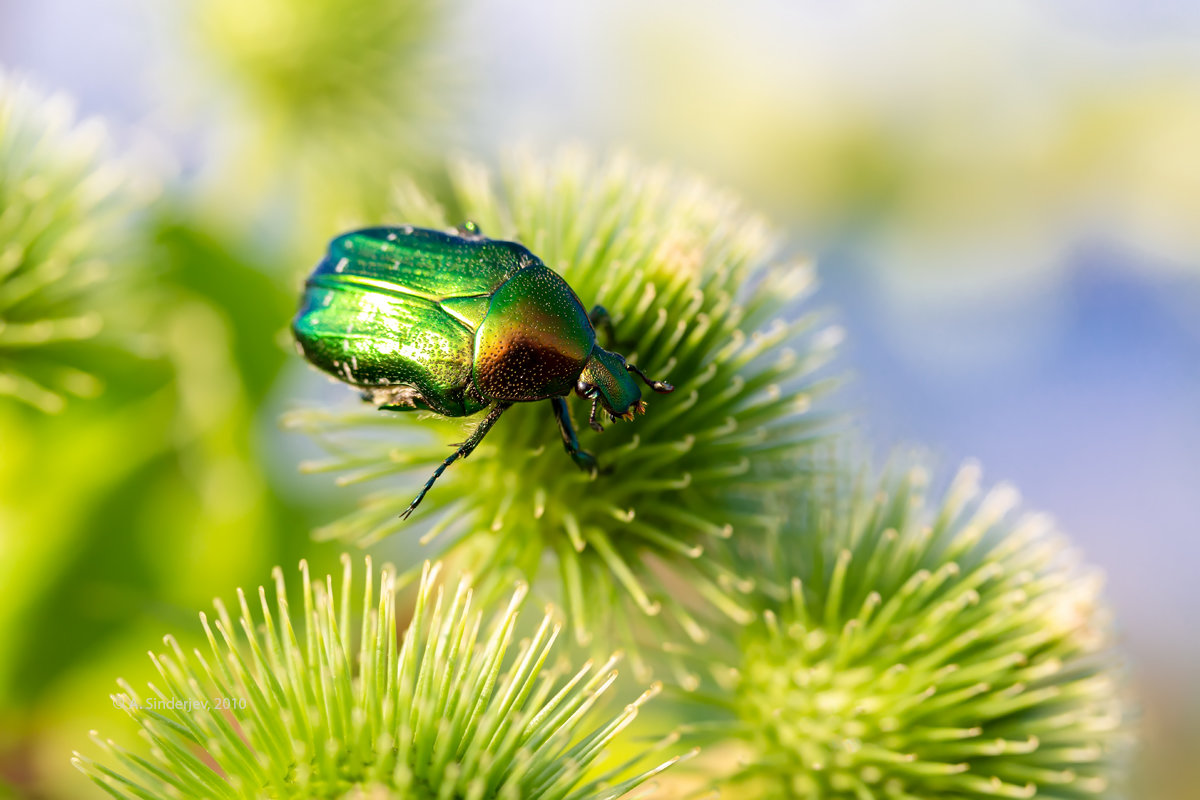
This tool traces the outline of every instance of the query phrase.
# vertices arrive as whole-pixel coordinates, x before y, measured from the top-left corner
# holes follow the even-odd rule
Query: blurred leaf
[[[254,229],[284,246],[315,247],[334,234],[338,226],[383,212],[389,182],[395,170],[421,171],[439,159],[449,109],[456,101],[450,85],[456,68],[442,53],[444,20],[452,5],[434,0],[190,0],[183,19],[187,34],[197,38],[199,58],[193,66],[211,66],[215,82],[208,126],[225,140],[216,153],[209,176],[216,212],[244,230]]]

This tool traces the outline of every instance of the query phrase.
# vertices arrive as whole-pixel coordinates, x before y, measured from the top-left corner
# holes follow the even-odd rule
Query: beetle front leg
[[[592,429],[599,433],[603,433],[604,429],[602,425],[598,420],[598,416],[600,404],[599,399],[594,399],[591,408],[589,416],[589,424]]]
[[[568,405],[564,398],[557,397],[550,400],[559,426],[562,437],[564,448],[568,454],[579,467],[594,476],[598,470],[596,459],[589,453],[581,449],[569,415]]]
[[[498,403],[492,409],[467,440],[461,444],[455,452],[444,460],[436,470],[418,495],[400,516],[405,520],[411,515],[437,480],[456,459],[468,457],[483,439],[501,415],[512,404]]]

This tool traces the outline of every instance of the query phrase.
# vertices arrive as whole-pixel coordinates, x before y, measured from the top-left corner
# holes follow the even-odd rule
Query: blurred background
[[[310,542],[308,532],[353,502],[324,476],[295,475],[309,444],[279,430],[278,415],[308,399],[351,402],[292,355],[284,332],[301,281],[330,235],[386,206],[389,176],[400,171],[437,183],[446,156],[576,141],[669,161],[728,186],[772,216],[793,250],[818,259],[822,304],[835,308],[848,333],[843,365],[855,374],[841,398],[882,458],[893,446],[919,443],[946,469],[976,457],[990,480],[1016,484],[1030,506],[1052,513],[1090,561],[1102,569],[1142,709],[1141,797],[1188,798],[1200,783],[1200,422],[1200,5],[1089,0],[819,3],[596,0],[574,3],[401,0],[197,0],[167,5],[135,0],[0,0],[0,68],[47,91],[68,91],[81,115],[105,118],[114,150],[160,188],[136,216],[149,273],[127,300],[157,342],[149,352],[101,349],[87,356],[106,391],[52,416],[0,399],[0,797],[85,797],[95,792],[66,762],[91,727],[123,733],[107,698],[116,676],[143,683],[153,669],[144,654],[167,631],[192,632],[195,611],[305,556],[324,568],[340,547]],[[378,552],[412,553],[413,542],[387,541]]]

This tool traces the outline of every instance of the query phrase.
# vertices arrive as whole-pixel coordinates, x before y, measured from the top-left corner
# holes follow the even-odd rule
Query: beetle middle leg
[[[597,304],[591,310],[588,316],[593,328],[599,331],[603,331],[606,340],[605,345],[607,349],[618,345],[614,326],[610,314],[604,306]]]
[[[435,471],[417,496],[400,516],[405,520],[411,515],[437,480],[452,463],[458,459],[468,457],[483,439],[504,411],[510,407],[510,403],[497,403],[492,409],[467,440],[461,444],[455,452],[445,459]]]
[[[564,448],[573,461],[583,470],[593,475],[597,474],[598,468],[597,461],[593,455],[581,449],[570,417],[566,400],[560,397],[551,398],[552,407],[561,432]]]

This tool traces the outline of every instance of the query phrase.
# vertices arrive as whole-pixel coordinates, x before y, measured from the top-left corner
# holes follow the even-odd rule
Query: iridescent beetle
[[[597,305],[589,315],[568,283],[519,243],[487,239],[469,222],[452,234],[409,226],[366,228],[334,238],[326,255],[310,275],[292,330],[304,356],[314,365],[362,391],[364,398],[389,411],[427,410],[447,417],[463,417],[491,408],[471,436],[439,466],[402,516],[409,517],[450,463],[470,455],[506,409],[514,403],[550,400],[568,454],[581,469],[596,474],[596,458],[581,449],[564,400],[572,390],[593,402],[588,423],[597,431],[604,430],[597,418],[601,406],[613,418],[630,419],[647,408],[633,374],[657,392],[670,393],[675,387],[649,378],[623,357],[597,345],[596,327],[613,328],[605,309]]]

